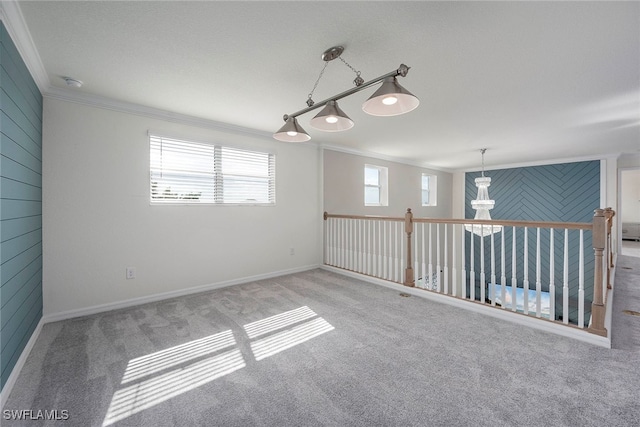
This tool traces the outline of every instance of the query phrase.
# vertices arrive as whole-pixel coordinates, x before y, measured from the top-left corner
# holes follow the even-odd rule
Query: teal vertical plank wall
[[[0,340],[1,344],[0,361],[0,390],[4,386],[16,363],[42,316],[42,111],[42,96],[3,24],[0,27],[0,210]]]
[[[495,200],[495,207],[490,212],[492,219],[518,220],[527,221],[592,222],[594,210],[600,207],[600,160],[487,171],[485,175],[492,179],[489,189],[489,196]],[[569,230],[569,282],[573,287],[570,293],[569,320],[577,324],[579,230]],[[564,231],[557,229],[554,234],[554,269],[556,292],[556,316],[562,315],[562,294]],[[594,262],[591,231],[584,231],[585,280],[585,299],[588,303],[585,312],[585,323],[589,320],[593,288]],[[549,230],[541,230],[541,283],[543,291],[548,291],[550,279],[548,258],[550,243]],[[465,174],[465,218],[474,218],[475,212],[471,207],[471,201],[478,195],[474,179],[482,174],[475,172]],[[528,274],[531,288],[535,288],[536,258],[536,229],[528,228]],[[516,266],[518,286],[522,288],[524,277],[524,229],[518,229],[516,236],[518,258]],[[504,229],[506,253],[505,266],[508,286],[511,280],[511,248],[513,231],[511,227]],[[476,283],[479,283],[480,258],[476,253],[475,262]],[[490,253],[490,238],[485,238],[485,255]],[[499,258],[496,263],[497,276],[500,275],[501,266]],[[495,234],[496,246],[500,241],[500,234]],[[480,239],[475,235],[475,246],[479,245]],[[489,271],[490,267],[486,259],[485,271]],[[470,243],[467,232],[467,249]],[[467,254],[466,266],[470,266]]]

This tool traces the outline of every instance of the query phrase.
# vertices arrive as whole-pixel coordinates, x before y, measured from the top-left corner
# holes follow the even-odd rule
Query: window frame
[[[366,207],[373,206],[371,207],[380,206],[388,206],[388,168],[382,166],[367,164],[364,165],[364,205]],[[367,169],[375,169],[378,173],[378,185],[371,184],[367,184],[366,175],[367,177]],[[378,188],[378,203],[367,203],[367,188]]]
[[[433,206],[437,206],[437,175],[422,172],[421,177],[420,185],[421,191],[420,195],[421,197],[421,206],[426,207]],[[428,188],[424,189],[424,178],[428,178],[427,180],[428,184]],[[428,194],[428,200],[425,204],[425,200],[424,193],[426,190]]]
[[[276,154],[270,151],[264,151],[191,139],[164,135],[149,132],[149,205],[158,206],[276,206]],[[193,148],[199,146],[207,153],[198,160],[208,160],[210,154],[211,169],[204,173],[197,168],[182,170],[183,174],[177,173],[169,167],[154,165],[154,150],[159,143],[161,148],[165,141],[177,147],[182,143],[187,152],[185,157],[189,160],[188,156],[193,155],[192,160],[198,159],[194,149],[191,153],[187,145]],[[164,199],[160,198],[154,198],[154,184],[158,184],[157,173],[174,173],[177,179],[188,177],[200,177],[202,183],[185,181],[189,184],[195,183],[186,193],[173,193],[179,196],[193,196],[202,184],[202,189],[206,185],[210,192],[204,202],[200,199],[202,192],[199,193],[198,198],[190,197],[180,197]],[[244,202],[236,200],[226,202],[224,191],[225,177],[229,177],[233,180],[240,181],[244,179],[258,183],[262,181],[266,183],[266,201],[260,201],[253,199]],[[241,166],[251,167],[251,163],[262,162],[267,173],[246,174],[225,172],[223,162],[226,156],[227,161],[238,160]],[[171,185],[160,188],[155,194],[168,191],[171,195]],[[242,157],[249,157],[243,164]],[[253,193],[259,196],[264,194]],[[250,158],[255,154],[255,159]]]

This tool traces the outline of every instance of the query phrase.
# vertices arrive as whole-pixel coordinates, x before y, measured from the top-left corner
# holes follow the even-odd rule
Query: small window
[[[437,187],[437,176],[424,173],[422,175],[421,189],[422,199],[422,206],[437,206],[437,195],[436,191]]]
[[[152,203],[207,204],[275,204],[275,154],[257,152],[222,146],[151,136],[150,141],[150,198]]]
[[[365,165],[364,174],[364,201],[365,206],[388,206],[388,199],[387,168],[378,166],[369,165]]]

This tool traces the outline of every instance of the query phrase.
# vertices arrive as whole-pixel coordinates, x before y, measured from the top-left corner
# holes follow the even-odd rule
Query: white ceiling
[[[69,76],[85,82],[80,92],[271,133],[283,124],[281,115],[301,110],[323,66],[320,53],[334,45],[344,45],[343,58],[369,80],[407,63],[412,70],[399,82],[422,100],[419,108],[405,115],[387,118],[369,116],[361,111],[361,104],[375,89],[366,90],[340,101],[340,105],[355,122],[355,128],[341,133],[322,133],[308,125],[315,112],[299,117],[300,123],[310,134],[313,142],[403,159],[447,169],[477,168],[480,148],[487,148],[486,166],[610,155],[616,153],[638,153],[640,146],[640,2],[631,2],[225,2],[98,2],[24,2],[18,3],[53,91],[66,86],[61,76]],[[313,97],[317,101],[351,88],[355,73],[337,59],[329,64]]]

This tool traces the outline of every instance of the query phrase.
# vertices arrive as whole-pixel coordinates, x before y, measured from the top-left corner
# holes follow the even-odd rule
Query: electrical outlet
[[[136,269],[133,267],[127,267],[126,270],[126,278],[127,280],[131,279],[135,279],[136,275]]]
[[[291,247],[289,252],[291,256],[295,255],[295,249],[292,247]]]

